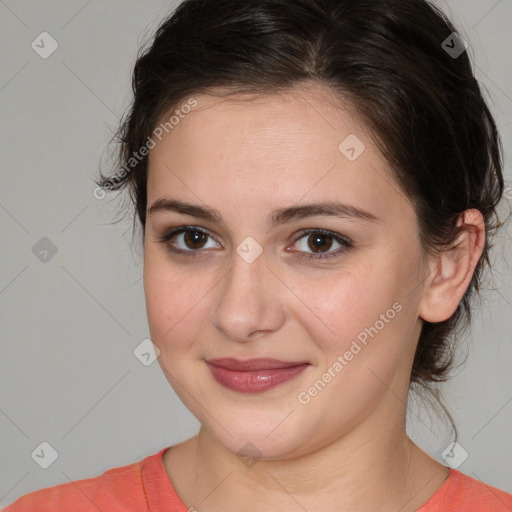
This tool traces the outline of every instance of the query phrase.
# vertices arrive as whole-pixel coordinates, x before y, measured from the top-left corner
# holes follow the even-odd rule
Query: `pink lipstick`
[[[256,393],[263,392],[291,379],[306,369],[311,364],[302,362],[289,362],[266,358],[252,359],[243,361],[230,358],[222,358],[218,359],[211,359],[206,362],[216,381],[222,385],[234,391],[249,393]]]

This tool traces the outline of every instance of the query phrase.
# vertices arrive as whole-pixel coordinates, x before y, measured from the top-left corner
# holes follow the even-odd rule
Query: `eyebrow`
[[[326,201],[328,202],[304,204],[304,205],[279,208],[270,213],[268,220],[271,229],[278,225],[291,222],[313,216],[323,215],[374,222],[379,222],[379,219],[372,213],[353,206],[337,202]],[[224,224],[222,217],[218,211],[212,208],[192,204],[164,197],[156,200],[148,210],[149,215],[162,211],[171,211],[199,218],[220,224]]]

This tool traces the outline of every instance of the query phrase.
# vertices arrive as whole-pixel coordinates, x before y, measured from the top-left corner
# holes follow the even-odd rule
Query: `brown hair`
[[[372,132],[376,142],[391,166],[396,182],[412,201],[417,213],[421,243],[425,255],[434,255],[453,244],[458,234],[456,223],[460,213],[469,208],[478,209],[484,217],[486,230],[485,247],[466,292],[453,315],[445,321],[434,323],[424,321],[411,373],[411,388],[427,391],[443,408],[457,434],[452,418],[441,401],[437,383],[446,380],[453,362],[455,343],[471,321],[470,301],[475,291],[480,292],[481,277],[486,262],[490,267],[489,254],[491,236],[501,225],[496,208],[504,192],[501,147],[496,125],[483,97],[462,40],[444,13],[424,0],[185,0],[158,28],[150,46],[139,50],[132,77],[133,102],[118,131],[118,167],[114,175],[107,177],[100,173],[99,186],[113,190],[128,187],[139,220],[144,231],[147,203],[147,156],[138,152],[148,143],[161,118],[193,94],[223,89],[227,94],[238,92],[272,93],[312,80],[329,86],[343,98],[348,98]]]

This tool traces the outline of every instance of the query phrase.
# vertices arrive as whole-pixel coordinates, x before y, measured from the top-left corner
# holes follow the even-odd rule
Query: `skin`
[[[439,322],[450,317],[464,294],[483,249],[485,230],[481,213],[468,209],[458,220],[464,229],[454,250],[423,260],[413,205],[394,182],[387,163],[352,108],[323,85],[308,83],[282,94],[259,97],[196,95],[198,105],[149,152],[148,208],[159,198],[166,197],[216,209],[224,220],[223,224],[169,211],[159,211],[147,216],[144,236],[144,287],[151,338],[160,351],[158,361],[171,386],[202,425],[197,435],[167,450],[162,463],[182,502],[200,512],[233,511],[415,511],[427,501],[447,479],[449,471],[414,444],[405,433],[405,407],[413,358],[423,321]],[[204,360],[219,357],[251,358],[264,357],[311,363],[302,374],[264,393],[250,395],[229,390],[214,380]],[[277,208],[326,200],[341,201],[372,212],[379,220],[374,222],[318,215],[268,229],[267,214]],[[300,404],[297,394],[310,388],[365,329],[375,324],[397,302],[403,307],[308,404]],[[354,246],[329,259],[311,261],[300,256],[315,254],[310,235],[300,235],[301,229],[325,229],[349,238]],[[199,253],[194,257],[173,254],[158,238],[175,226],[203,227],[210,235],[194,245],[181,234],[167,244]],[[355,161],[349,161],[337,148],[349,134],[355,134],[367,147]],[[264,251],[250,264],[235,249],[250,235]],[[259,449],[255,464],[249,467],[236,454],[249,441]],[[343,246],[327,235],[322,253],[334,253]]]

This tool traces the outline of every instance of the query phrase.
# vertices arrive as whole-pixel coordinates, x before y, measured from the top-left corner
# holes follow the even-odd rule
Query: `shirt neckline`
[[[163,454],[173,446],[169,446],[163,448],[155,454],[144,459],[141,463],[141,475],[144,492],[149,512],[160,512],[164,510],[168,512],[188,512],[189,510],[185,505],[177,494],[163,464]]]

